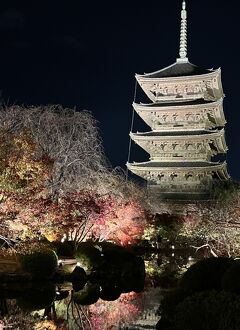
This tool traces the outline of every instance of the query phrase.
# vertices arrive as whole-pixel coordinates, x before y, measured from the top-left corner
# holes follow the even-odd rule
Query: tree
[[[7,107],[2,107],[0,113],[0,136],[2,160],[1,169],[4,173],[7,165],[13,159],[13,167],[21,164],[26,166],[26,161],[30,159],[36,162],[47,159],[50,163],[51,167],[51,174],[45,184],[49,191],[53,194],[62,190],[87,189],[95,185],[96,189],[100,187],[100,182],[107,172],[108,172],[101,142],[96,125],[96,121],[90,113],[86,111],[78,111],[71,109],[65,109],[61,106],[57,105],[48,105],[50,106],[28,107],[15,106]],[[13,157],[14,150],[20,146],[19,151],[15,157]],[[26,147],[25,158],[20,152]],[[14,143],[11,142],[13,137]]]
[[[195,204],[191,206],[191,210],[185,211],[184,220],[184,224],[180,235],[189,239],[189,242],[197,251],[205,249],[211,256],[238,256],[240,251],[240,193],[239,184],[230,181],[225,188],[227,190],[221,193],[218,200],[214,200]]]
[[[54,240],[64,238],[70,239],[77,243],[88,238],[110,239],[125,244],[142,233],[144,224],[144,211],[138,200],[143,199],[144,192],[131,182],[126,182],[119,170],[112,171],[107,164],[104,155],[95,120],[89,112],[84,111],[80,112],[70,109],[65,109],[60,106],[51,106],[29,107],[11,106],[13,107],[2,107],[0,113],[0,215],[2,235],[13,238],[18,236],[22,238],[42,235]]]

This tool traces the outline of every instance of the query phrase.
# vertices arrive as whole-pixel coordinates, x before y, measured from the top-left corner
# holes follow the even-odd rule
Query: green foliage
[[[176,287],[180,278],[181,274],[180,268],[176,267],[172,267],[172,264],[164,264],[166,265],[159,266],[156,270],[155,274],[154,275],[155,279],[155,283],[163,288]]]
[[[240,328],[240,297],[234,294],[222,291],[223,292],[211,291],[204,292],[201,292],[188,297],[178,304],[174,318],[173,326],[169,329],[180,330],[204,330],[208,329],[215,330],[235,330]]]
[[[158,241],[163,238],[167,239],[171,241],[175,241],[176,238],[183,225],[183,222],[181,217],[175,216],[168,214],[162,213],[164,214],[157,214],[150,220],[151,224],[148,225],[145,230],[144,234],[144,238],[148,240]]]
[[[190,267],[184,274],[180,282],[180,287],[184,289],[187,293],[197,292],[207,290],[221,290],[221,281],[224,274],[228,268],[232,266],[234,262],[233,259],[227,258],[208,258],[200,261]]]
[[[52,276],[56,271],[58,266],[58,260],[56,254],[53,250],[47,249],[43,250],[41,250],[33,251],[28,254],[22,255],[20,259],[21,265],[24,271],[31,273],[34,277],[39,278],[48,278]]]

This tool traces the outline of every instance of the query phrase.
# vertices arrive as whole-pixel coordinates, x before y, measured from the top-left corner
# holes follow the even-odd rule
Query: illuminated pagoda
[[[186,1],[182,2],[181,25],[179,57],[174,64],[155,72],[136,76],[136,80],[152,103],[146,104],[133,104],[134,111],[142,118],[151,129],[149,132],[138,133],[130,133],[130,138],[150,155],[150,161],[127,163],[127,167],[130,171],[146,180],[149,188],[164,199],[190,200],[195,199],[208,199],[213,183],[217,180],[229,180],[226,163],[212,160],[216,155],[226,153],[228,149],[225,140],[224,126],[226,122],[223,110],[223,100],[224,96],[221,81],[221,69],[204,69],[190,63],[187,57],[187,20]]]

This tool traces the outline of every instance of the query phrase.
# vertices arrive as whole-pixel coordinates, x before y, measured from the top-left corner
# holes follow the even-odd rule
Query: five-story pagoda
[[[145,179],[151,192],[158,194],[165,199],[176,199],[181,200],[204,199],[208,198],[214,180],[227,180],[229,177],[226,166],[226,162],[215,162],[211,160],[215,155],[226,153],[227,149],[225,141],[224,126],[226,122],[223,111],[223,93],[221,81],[221,70],[203,69],[190,63],[187,57],[187,22],[186,1],[182,2],[179,58],[174,64],[155,72],[136,76],[137,81],[152,103],[148,104],[133,104],[134,109],[152,130],[142,133],[130,133],[131,139],[151,155],[149,161],[138,163],[127,163],[128,170]]]

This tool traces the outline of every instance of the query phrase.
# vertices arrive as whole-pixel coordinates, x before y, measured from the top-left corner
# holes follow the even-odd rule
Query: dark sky
[[[113,166],[125,166],[127,155],[134,89],[134,74],[154,71],[173,63],[178,55],[181,0],[132,1],[108,1],[56,0],[4,1],[0,2],[0,86],[5,102],[24,104],[56,104],[90,110],[98,120],[106,153]],[[189,38],[188,57],[192,63],[207,68],[222,67],[222,81],[226,96],[224,104],[225,113],[227,120],[226,135],[229,151],[227,156],[229,171],[234,179],[240,179],[240,171],[238,171],[240,150],[240,88],[239,84],[240,72],[239,14],[236,1],[211,0],[187,1]],[[136,161],[147,160],[147,156],[134,146],[131,159]],[[134,131],[146,129],[140,120],[136,118]],[[138,101],[145,101],[138,88]]]

